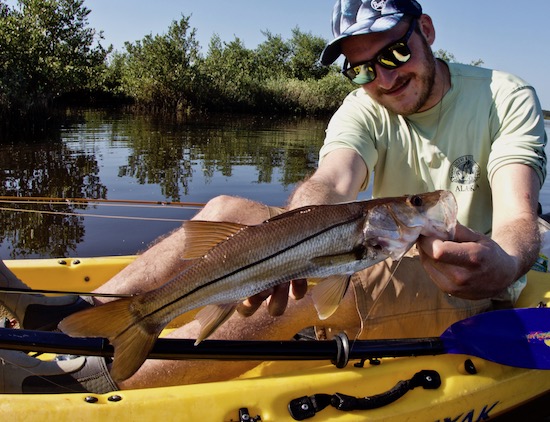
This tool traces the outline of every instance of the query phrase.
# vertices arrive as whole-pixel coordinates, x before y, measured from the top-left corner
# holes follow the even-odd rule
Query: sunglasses
[[[376,55],[375,59],[348,66],[347,58],[344,63],[342,73],[355,84],[362,85],[367,84],[375,80],[376,76],[375,64],[377,63],[387,69],[395,69],[400,67],[411,59],[411,52],[407,44],[409,39],[415,28],[415,24],[416,20],[413,19],[406,34],[402,38],[380,50]]]

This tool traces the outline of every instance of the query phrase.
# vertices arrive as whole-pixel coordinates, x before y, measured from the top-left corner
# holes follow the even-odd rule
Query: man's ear
[[[421,34],[425,39],[429,45],[433,44],[435,40],[435,30],[432,19],[429,15],[422,14],[418,21],[418,26]]]

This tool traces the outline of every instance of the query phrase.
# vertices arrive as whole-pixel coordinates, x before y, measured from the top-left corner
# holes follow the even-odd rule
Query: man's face
[[[431,108],[438,101],[433,99],[435,95],[432,91],[435,79],[435,60],[428,41],[418,31],[414,31],[409,40],[408,45],[411,51],[411,59],[400,67],[396,69],[387,69],[377,64],[375,65],[377,77],[370,83],[363,85],[363,88],[371,98],[392,112],[403,115],[408,115]],[[390,30],[384,32],[353,36],[342,40],[341,45],[343,53],[351,64],[361,63],[374,58],[380,50],[404,36],[407,31],[409,22],[401,22]],[[421,18],[419,25],[423,24]]]

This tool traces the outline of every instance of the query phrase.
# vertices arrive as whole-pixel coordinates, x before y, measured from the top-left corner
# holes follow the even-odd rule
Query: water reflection
[[[98,161],[92,156],[73,151],[65,145],[59,135],[54,137],[50,136],[42,143],[20,143],[2,146],[0,156],[0,195],[7,196],[63,197],[77,197],[102,198],[106,196],[107,187],[100,181]],[[9,210],[0,211],[2,225],[0,229],[0,241],[11,244],[12,256],[24,257],[29,255],[42,254],[59,256],[75,250],[77,243],[82,240],[84,232],[83,219],[74,214],[75,210],[83,207],[78,205],[69,206],[62,203],[54,207],[57,214],[49,214],[54,206],[46,204],[38,207],[46,213],[16,212]],[[60,243],[57,239],[63,239]]]
[[[223,116],[207,117],[190,121],[131,115],[107,110],[69,112],[67,122],[40,142],[21,140],[0,144],[0,196],[34,197],[206,202],[209,198],[222,193],[245,196],[271,204],[282,204],[295,183],[301,180],[315,168],[326,122],[321,120]],[[114,254],[132,254],[145,247],[158,236],[178,226],[178,222],[93,218],[107,214],[119,217],[165,218],[171,220],[190,218],[196,210],[162,207],[142,208],[132,207],[109,209],[95,203],[77,203],[61,201],[56,203],[22,204],[4,203],[0,215],[0,255],[5,258],[35,257],[86,256]]]

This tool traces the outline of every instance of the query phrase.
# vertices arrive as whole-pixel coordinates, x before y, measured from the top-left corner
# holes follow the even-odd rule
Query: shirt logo
[[[457,159],[452,163],[449,174],[451,182],[459,184],[456,191],[475,191],[478,186],[476,182],[480,179],[481,169],[479,164],[475,162],[472,155],[466,155]]]

